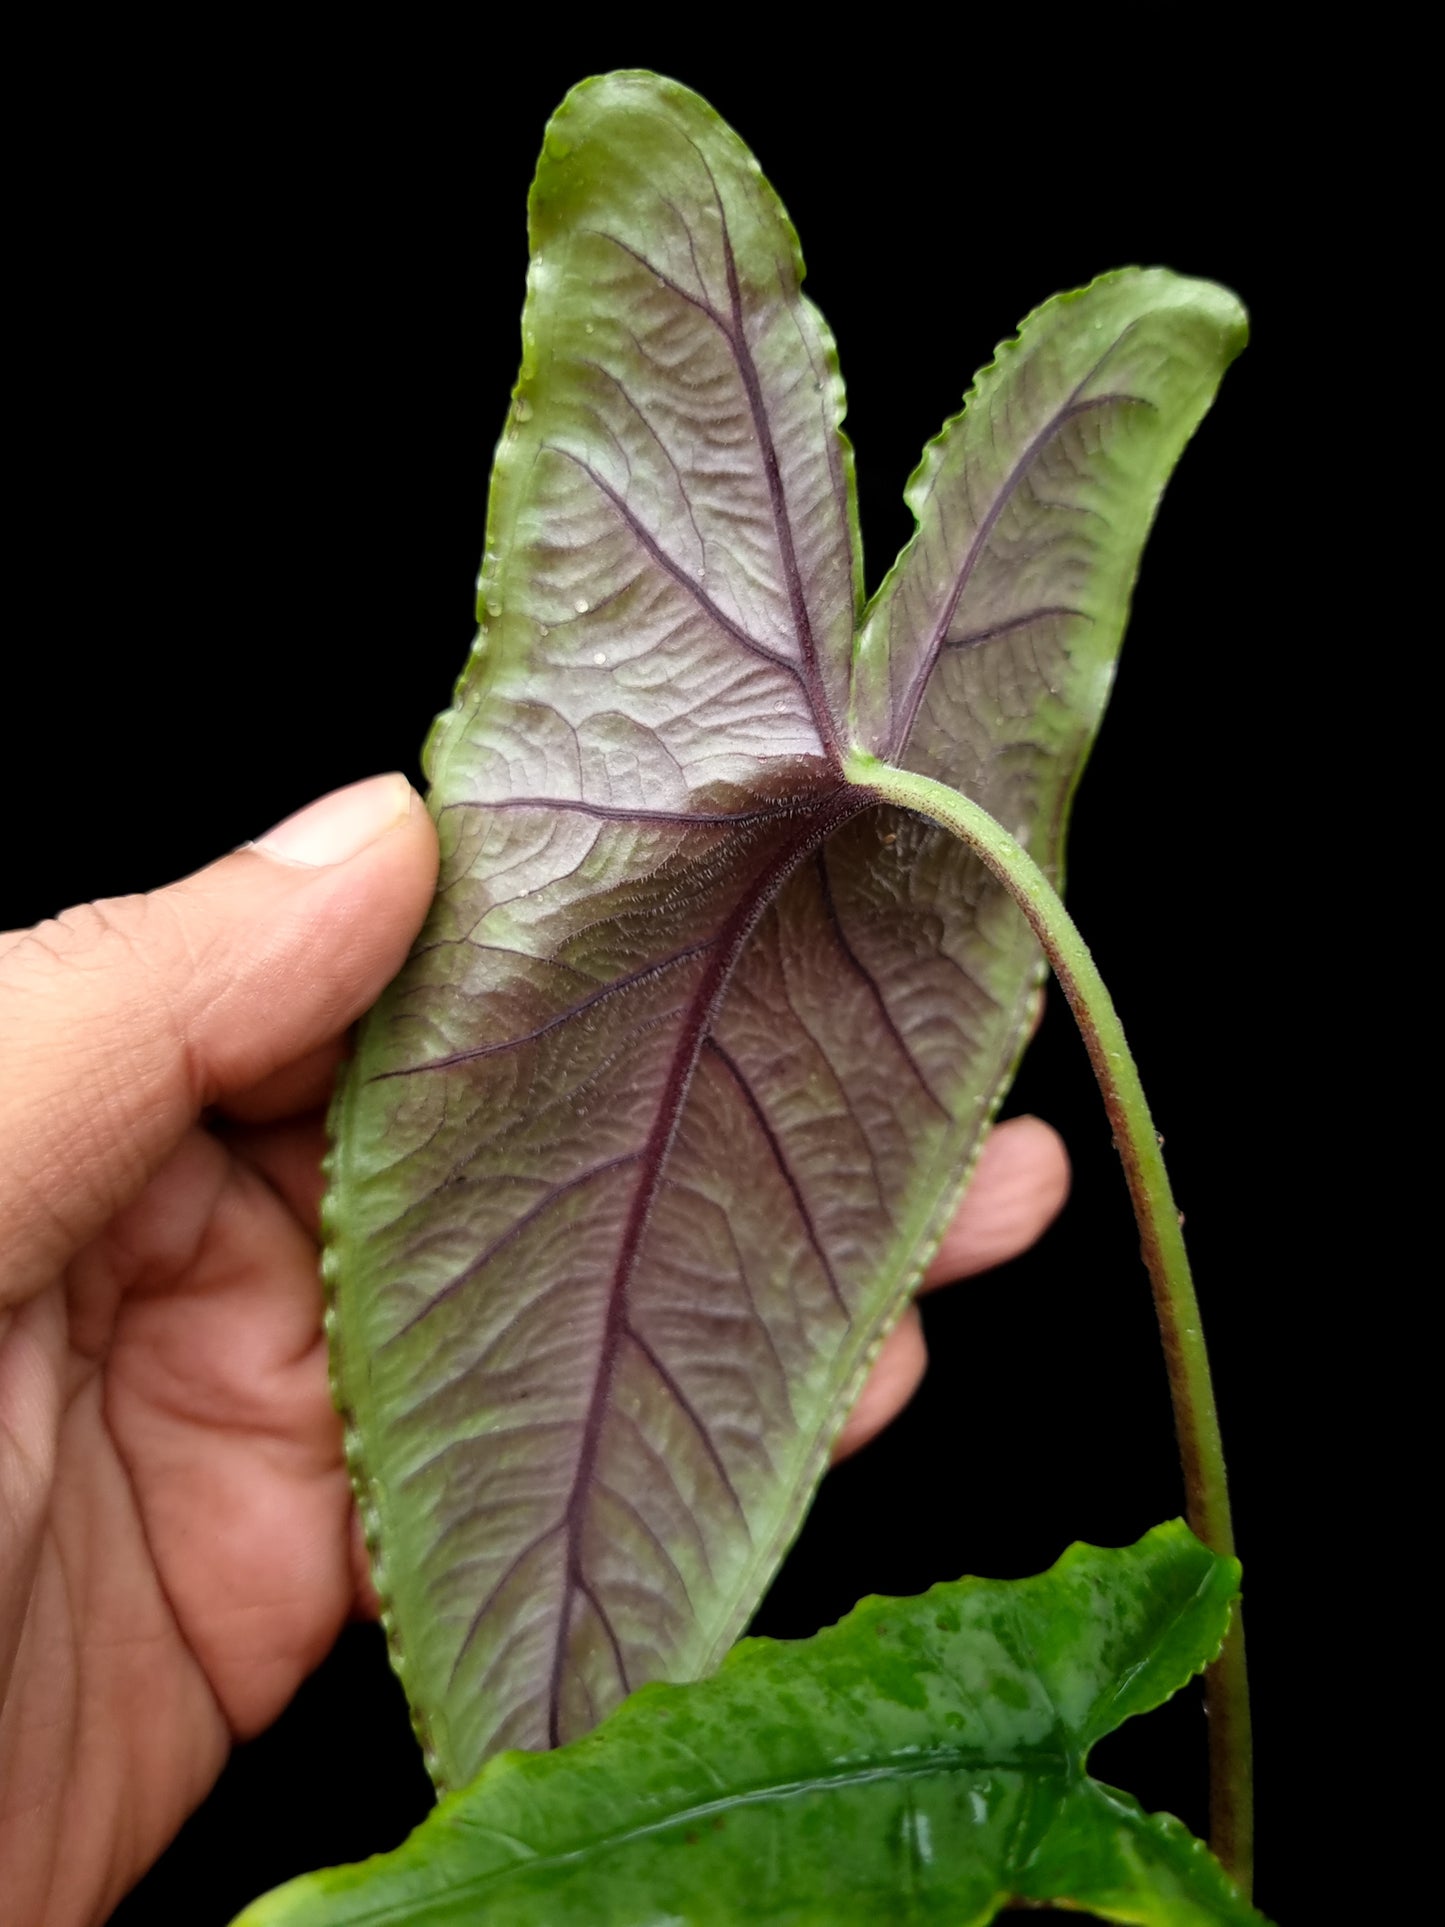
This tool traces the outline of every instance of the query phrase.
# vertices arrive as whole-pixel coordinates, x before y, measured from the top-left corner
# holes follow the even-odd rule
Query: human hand
[[[393,775],[335,793],[260,841],[165,891],[76,910],[34,931],[0,936],[0,1692],[0,1886],[17,1927],[58,1927],[103,1918],[211,1787],[234,1739],[266,1727],[329,1648],[359,1597],[350,1494],[327,1388],[315,1235],[323,1111],[346,1029],[396,972],[425,913],[437,867],[434,829],[405,780]]]
[[[166,891],[72,912],[37,931],[0,935],[0,1411],[0,1855],[8,1901],[23,1927],[101,1920],[210,1789],[234,1740],[262,1730],[281,1710],[352,1612],[371,1603],[326,1375],[315,1245],[323,1110],[346,1030],[399,966],[431,897],[437,851],[429,819],[399,776],[339,791],[252,846]],[[1032,1242],[1063,1202],[1068,1170],[1057,1136],[1035,1119],[998,1128],[924,1286],[1000,1263]],[[911,1310],[887,1343],[834,1454],[855,1450],[903,1407],[925,1367],[921,1325]]]

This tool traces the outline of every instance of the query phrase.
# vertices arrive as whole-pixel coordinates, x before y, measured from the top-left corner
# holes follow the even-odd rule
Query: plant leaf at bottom
[[[1012,1583],[967,1578],[907,1600],[867,1599],[838,1625],[805,1642],[743,1641],[709,1681],[643,1687],[594,1733],[549,1754],[505,1753],[438,1809],[396,1853],[301,1879],[255,1903],[236,1927],[634,1927],[712,1927],[741,1921],[824,1927],[885,1920],[981,1927],[1011,1902],[1063,1903],[1110,1920],[1165,1927],[1261,1922],[1202,1844],[1169,1815],[1147,1815],[1134,1801],[1084,1774],[1088,1747],[1127,1718],[1161,1703],[1214,1656],[1224,1635],[1239,1573],[1174,1521],[1123,1551],[1074,1545],[1047,1574]]]

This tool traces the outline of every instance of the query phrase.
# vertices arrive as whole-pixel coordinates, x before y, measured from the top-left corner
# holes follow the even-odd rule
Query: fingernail
[[[415,796],[407,779],[399,773],[390,773],[347,786],[324,796],[280,823],[248,847],[270,858],[308,867],[333,866],[349,860],[408,816]]]

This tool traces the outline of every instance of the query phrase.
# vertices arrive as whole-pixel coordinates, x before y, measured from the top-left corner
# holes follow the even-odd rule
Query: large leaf
[[[491,1763],[469,1789],[446,1800],[397,1853],[295,1882],[250,1908],[237,1927],[449,1927],[643,1923],[820,1923],[933,1920],[974,1927],[1012,1901],[1063,1901],[1111,1919],[1173,1927],[1260,1922],[1206,1851],[1179,1824],[1084,1776],[1085,1757],[1096,1739],[1165,1699],[1218,1651],[1237,1582],[1236,1562],[1216,1559],[1176,1521],[1122,1552],[1075,1545],[1048,1574],[1017,1582],[962,1580],[909,1600],[867,1600],[837,1626],[805,1642],[744,1641],[706,1683],[643,1688],[595,1734],[548,1756],[514,1753]]]
[[[824,324],[799,292],[802,265],[787,218],[743,145],[695,95],[653,76],[623,73],[575,89],[549,128],[533,194],[523,367],[493,476],[477,648],[428,750],[443,862],[438,900],[409,965],[369,1020],[336,1109],[327,1219],[336,1382],[394,1650],[435,1775],[461,1785],[492,1750],[574,1738],[646,1679],[692,1677],[715,1665],[748,1618],[800,1520],[834,1434],[956,1200],[1028,1031],[1040,960],[1023,922],[978,863],[927,823],[877,806],[865,778],[873,750],[966,788],[1056,871],[1068,800],[1100,714],[1137,556],[1160,485],[1244,334],[1239,306],[1221,290],[1161,273],[1123,272],[1037,312],[914,479],[921,530],[867,624],[852,685],[860,574],[836,355]]]

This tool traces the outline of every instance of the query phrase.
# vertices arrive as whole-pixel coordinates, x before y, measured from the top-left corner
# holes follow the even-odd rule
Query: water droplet
[[[597,652],[594,656],[594,663],[598,666],[605,666],[607,662],[607,657],[605,653],[601,652]]]
[[[577,598],[574,603],[574,608],[578,614],[584,614],[588,612],[590,605],[586,598]]]
[[[486,604],[487,611],[491,616],[496,617],[502,613],[502,605],[499,600],[489,599]]]
[[[594,332],[594,325],[588,322],[585,326],[585,333],[591,336]]]

